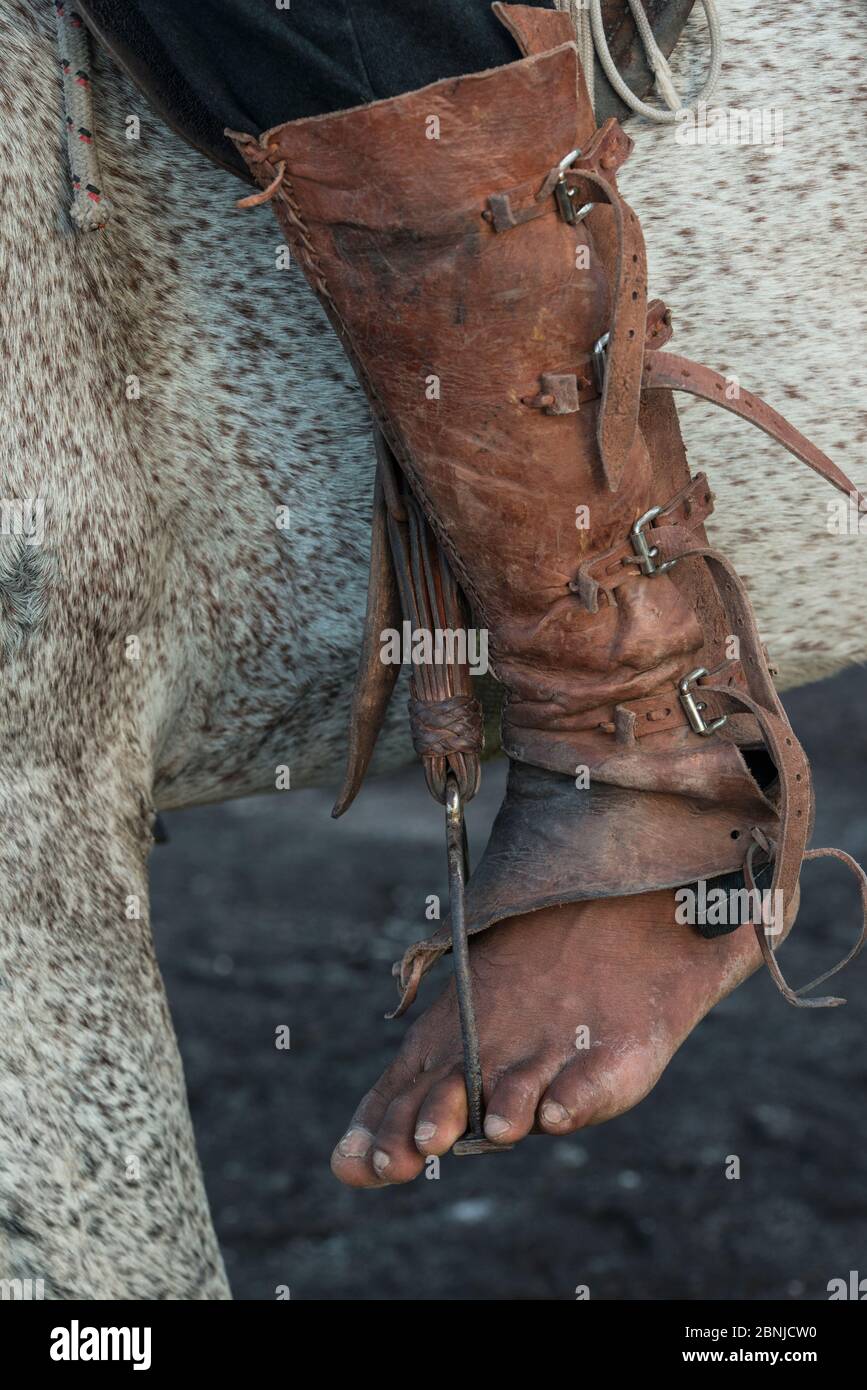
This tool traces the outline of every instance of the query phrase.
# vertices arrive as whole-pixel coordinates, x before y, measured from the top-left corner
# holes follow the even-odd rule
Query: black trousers
[[[520,56],[512,37],[493,14],[489,0],[83,0],[77,7],[174,128],[220,163],[244,173],[243,163],[222,133],[225,127],[257,133],[284,121],[356,106],[409,91],[440,79],[513,62]],[[555,9],[554,0],[528,0],[541,8]]]

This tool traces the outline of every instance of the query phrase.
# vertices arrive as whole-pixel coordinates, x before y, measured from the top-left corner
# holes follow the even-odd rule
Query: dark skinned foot
[[[632,897],[571,904],[510,919],[474,937],[470,950],[485,1083],[486,1134],[498,1143],[513,1144],[531,1133],[566,1134],[613,1118],[632,1108],[649,1093],[678,1047],[710,1009],[762,965],[762,956],[751,924],[711,941],[675,920],[675,894],[668,889]],[[341,1181],[352,1187],[377,1187],[409,1181],[422,1172],[427,1155],[444,1155],[464,1132],[468,1121],[455,987],[452,982],[408,1031],[397,1058],[363,1099],[332,1157],[332,1170]],[[797,910],[797,901],[785,929],[790,927]]]

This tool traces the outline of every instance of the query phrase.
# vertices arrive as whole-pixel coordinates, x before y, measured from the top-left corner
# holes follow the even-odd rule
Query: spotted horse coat
[[[115,211],[106,232],[82,235],[69,224],[59,73],[51,14],[41,0],[2,0],[4,171],[0,209],[0,260],[5,282],[0,423],[2,499],[43,498],[43,544],[0,535],[0,815],[0,1278],[43,1279],[46,1297],[221,1299],[229,1293],[199,1171],[179,1058],[149,931],[147,869],[155,811],[274,790],[277,768],[289,765],[293,787],[336,781],[344,757],[346,713],[365,592],[373,457],[366,405],[331,331],[269,221],[234,211],[235,182],[181,146],[109,60],[97,53],[92,73],[103,178]],[[866,300],[858,278],[867,226],[861,114],[867,38],[857,0],[776,7],[772,24],[759,24],[750,0],[729,0],[720,104],[783,110],[783,145],[681,146],[671,130],[632,126],[639,143],[621,183],[647,228],[652,289],[675,311],[676,347],[728,371],[781,407],[864,487]],[[709,471],[718,500],[710,535],[744,574],[784,688],[828,675],[867,658],[867,588],[856,537],[831,534],[823,484],[741,423],[687,400],[681,413],[693,468]],[[395,768],[411,758],[401,700],[393,702],[374,768]],[[674,71],[684,90],[699,77],[704,54],[699,14],[675,54]],[[831,131],[819,177],[807,176],[804,154]],[[127,140],[129,115],[141,119],[140,140]]]

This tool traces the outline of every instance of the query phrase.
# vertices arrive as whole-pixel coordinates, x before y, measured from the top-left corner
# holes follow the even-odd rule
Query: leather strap
[[[861,895],[862,913],[861,930],[852,948],[837,964],[807,984],[794,991],[788,984],[776,959],[765,924],[760,920],[754,926],[764,961],[779,991],[793,1006],[802,1008],[833,1007],[846,1003],[845,999],[837,996],[825,996],[813,999],[804,997],[812,990],[845,968],[861,951],[867,939],[867,875],[859,864],[845,851],[829,848],[806,850],[803,860],[813,860],[824,857],[833,857],[844,863],[858,880]],[[756,887],[753,865],[756,850],[761,846],[759,841],[750,847],[744,866],[744,877],[748,889],[755,893]]]
[[[496,16],[512,35],[525,57],[543,53],[563,43],[575,43],[575,30],[573,20],[567,12],[539,8],[535,5],[503,4],[496,0],[491,7]]]
[[[608,346],[605,357],[605,372],[596,433],[606,482],[611,490],[617,492],[637,431],[647,314],[647,271],[644,241],[638,218],[618,192],[615,174],[633,149],[633,142],[614,118],[608,118],[567,172],[573,203],[607,203],[612,209],[617,245]],[[491,196],[483,215],[496,232],[504,232],[551,211],[551,200],[562,175],[559,167],[553,168],[536,191],[527,183]],[[559,408],[549,413],[570,413]],[[542,389],[543,396],[557,393]]]
[[[529,393],[521,397],[521,403],[550,415],[577,413],[582,404],[599,398],[600,386],[596,376],[596,368],[593,354],[587,354],[577,360],[575,371],[567,373],[557,372],[543,373],[539,379],[539,389],[533,394]],[[655,299],[648,305],[644,340],[646,349],[660,347],[669,341],[672,335],[671,313],[662,300]]]
[[[648,546],[659,551],[654,562],[660,564],[679,557],[694,541],[693,532],[702,525],[713,510],[713,496],[705,474],[700,472],[664,506],[658,516],[642,532]],[[637,575],[639,558],[629,538],[584,562],[568,586],[579,598],[588,612],[598,612],[600,593],[610,603],[617,603],[613,596],[615,589]]]
[[[615,705],[613,725],[599,724],[603,731],[614,733],[619,744],[629,744],[642,737],[690,724],[676,684],[654,696]],[[695,682],[705,696],[722,693],[733,694],[747,682],[740,661],[724,661],[705,677]],[[725,701],[711,702],[705,700],[703,713],[707,721],[731,709]],[[713,682],[725,670],[726,680],[718,685]]]
[[[597,133],[584,155],[572,167],[571,174],[590,185],[586,191],[589,199],[610,203],[614,220],[617,243],[617,256],[614,274],[609,339],[606,355],[604,384],[597,426],[597,438],[605,479],[611,491],[618,491],[637,432],[647,310],[647,272],[645,244],[638,217],[617,191],[606,152],[606,142],[610,127],[617,124],[612,117]]]
[[[842,961],[798,991],[793,991],[785,980],[774,955],[767,923],[757,922],[755,929],[765,962],[777,988],[791,1004],[800,1007],[834,1007],[846,1001],[833,995],[810,999],[802,997],[839,971],[860,952],[867,938],[867,875],[846,852],[835,850],[806,850],[813,823],[813,796],[808,760],[791,727],[773,684],[747,592],[740,577],[725,557],[706,546],[684,551],[684,557],[701,556],[711,569],[734,635],[740,639],[741,667],[749,692],[739,681],[720,682],[715,671],[700,683],[703,689],[741,705],[754,716],[779,776],[779,835],[775,843],[762,843],[764,837],[757,828],[743,868],[748,889],[755,890],[754,861],[758,847],[768,850],[774,868],[769,897],[780,891],[784,918],[793,904],[803,861],[829,855],[842,860],[858,878],[862,901],[862,924],[856,943]]]
[[[708,689],[723,694],[741,704],[756,717],[765,744],[779,775],[780,802],[779,807],[780,831],[774,854],[774,870],[770,893],[780,890],[785,913],[793,901],[812,825],[812,795],[808,761],[786,718],[771,711],[741,688],[710,685]]]
[[[730,380],[712,369],[682,356],[647,346],[644,354],[643,389],[681,390],[709,401],[751,422],[848,497],[855,501],[860,511],[867,513],[867,500],[850,478],[826,455],[781,415],[755,394],[741,389],[732,395]],[[612,603],[612,590],[636,573],[630,562],[635,550],[626,538],[621,544],[585,562],[570,585],[589,612],[597,612],[600,592]],[[682,525],[663,525],[663,519],[678,502],[679,494],[645,532],[648,544],[657,548],[660,564],[684,554],[685,537]],[[649,310],[645,341],[671,335],[670,316],[661,301],[654,301]],[[708,489],[704,515],[690,516],[690,530],[700,526],[712,510],[712,495]],[[706,488],[705,475],[698,474],[695,481],[702,479]]]
[[[679,355],[651,349],[645,353],[642,383],[645,389],[663,389],[683,391],[707,400],[754,424],[765,433],[776,440],[793,455],[845,494],[853,497],[861,511],[867,512],[867,500],[848,476],[826,455],[775,410],[754,394],[739,388],[732,394],[730,380],[707,366],[699,364]]]
[[[453,655],[444,653],[443,658],[414,666],[410,682],[409,714],[414,747],[422,763],[429,791],[441,803],[445,802],[448,776],[454,777],[464,803],[477,794],[481,775],[480,758],[484,741],[483,710],[473,694],[469,667],[458,651]],[[404,619],[425,633],[466,631],[467,623],[464,600],[445,557],[407,483],[393,471],[381,466],[394,570]]]
[[[670,309],[661,299],[654,299],[648,304],[645,340],[645,349],[659,349],[669,342],[673,335],[672,317]]]
[[[748,689],[711,682],[705,688],[736,702],[754,715],[779,777],[779,814],[780,832],[774,851],[771,895],[778,891],[782,894],[783,912],[787,912],[794,898],[813,820],[813,795],[808,760],[793,731],[773,685],[750,601],[742,580],[726,558],[707,546],[684,551],[684,557],[701,556],[709,566],[721,597],[732,634],[739,639],[741,663]]]
[[[635,143],[613,117],[595,132],[587,150],[564,172],[559,165],[549,170],[541,186],[535,178],[489,196],[486,210],[481,214],[497,233],[501,233],[551,213],[551,199],[562,182],[569,185],[571,203],[576,207],[593,200],[593,192],[586,183],[587,171],[603,174],[610,183],[632,152]]]
[[[799,882],[801,865],[806,860],[829,854],[842,860],[858,878],[862,897],[862,926],[854,947],[842,961],[799,991],[790,989],[775,958],[766,922],[757,922],[755,928],[765,963],[778,989],[791,1004],[800,1007],[834,1007],[846,1001],[833,995],[810,999],[802,997],[841,969],[860,952],[867,937],[867,874],[842,850],[806,850],[813,823],[813,796],[808,760],[793,731],[775,690],[746,588],[727,558],[706,546],[680,549],[678,558],[701,557],[707,562],[721,597],[732,635],[740,640],[739,678],[720,682],[718,674],[728,663],[699,682],[702,689],[740,705],[753,715],[779,776],[779,836],[775,843],[765,845],[772,860],[771,902],[780,892],[784,918],[792,906]],[[677,723],[676,703],[664,694],[616,708],[612,730],[621,741],[672,727]],[[763,839],[757,828],[743,868],[748,889],[755,890],[754,859]],[[681,527],[670,527],[666,555],[676,556],[686,534]],[[837,486],[841,485],[823,466],[826,461],[834,473],[840,472],[804,439],[818,459],[810,464]],[[842,490],[854,490],[842,473]]]
[[[388,448],[379,430],[375,427],[374,436],[379,461],[375,485],[372,520],[370,570],[364,626],[357,673],[353,689],[349,723],[349,741],[345,774],[332,813],[335,818],[342,815],[353,802],[361,786],[371,759],[400,668],[381,661],[381,635],[384,629],[398,628],[402,615],[388,533],[388,517],[384,483],[391,465]]]
[[[653,695],[595,708],[569,726],[576,731],[598,729],[605,733],[615,735],[618,743],[628,745],[639,739],[690,724],[675,682]],[[740,661],[724,661],[705,677],[695,682],[703,694],[715,694],[720,690],[728,694],[747,683]],[[707,718],[730,712],[730,706],[723,701],[715,701],[704,710]],[[714,684],[723,671],[727,674],[724,683]]]
[[[756,699],[779,719],[787,722],[785,712],[777,694],[768,666],[767,660],[748,594],[741,578],[726,557],[710,547],[702,546],[683,550],[682,558],[703,557],[710,569],[720,595],[729,625],[729,633],[738,639],[739,650],[738,657],[743,670],[747,687]],[[719,693],[729,693],[726,687],[720,687]]]

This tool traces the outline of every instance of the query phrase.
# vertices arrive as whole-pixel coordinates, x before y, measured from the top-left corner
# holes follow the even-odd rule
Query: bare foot
[[[715,940],[704,940],[693,928],[676,923],[673,891],[657,891],[636,897],[594,901],[543,910],[499,924],[473,939],[470,948],[486,1090],[486,1133],[492,1140],[511,1144],[531,1133],[566,1134],[624,1113],[649,1093],[677,1048],[706,1013],[761,965],[761,952],[750,924]],[[467,1128],[467,1112],[455,991],[452,983],[408,1032],[397,1058],[362,1101],[332,1157],[333,1173],[349,1187],[376,1187],[409,1181],[422,1172],[426,1155],[444,1155]]]

